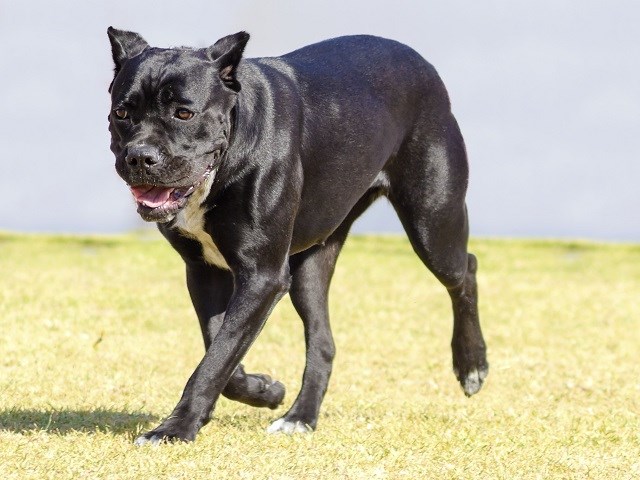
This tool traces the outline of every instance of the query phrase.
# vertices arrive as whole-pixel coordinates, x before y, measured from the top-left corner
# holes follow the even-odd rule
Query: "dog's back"
[[[342,131],[362,125],[366,126],[354,133],[361,133],[376,126],[389,128],[393,124],[400,134],[405,133],[427,106],[432,112],[449,110],[450,106],[447,92],[434,67],[411,48],[399,42],[369,35],[355,35],[335,38],[311,45],[279,57],[249,59],[244,61],[257,65],[267,78],[278,81],[273,75],[276,71],[290,82],[287,86],[295,88],[304,102],[304,120],[314,125],[318,122],[339,123]],[[239,73],[241,79],[242,73],[241,67]]]
[[[336,38],[305,47],[280,57],[245,59],[240,65],[238,76],[240,83],[247,86],[240,95],[240,102],[253,102],[254,122],[262,117],[261,137],[268,140],[251,142],[253,148],[294,141],[299,145],[299,161],[305,178],[313,178],[314,182],[305,182],[294,234],[294,251],[326,236],[336,228],[336,218],[346,218],[363,196],[372,199],[387,193],[390,177],[386,172],[393,162],[406,163],[406,170],[427,169],[424,165],[420,166],[405,152],[419,150],[420,162],[425,163],[429,157],[422,151],[427,143],[441,141],[441,131],[433,126],[445,126],[448,131],[457,133],[457,126],[451,114],[448,94],[434,67],[410,47],[395,41],[368,35],[356,35]],[[332,205],[332,209],[318,210],[319,199],[321,204]],[[273,154],[265,151],[264,156]]]

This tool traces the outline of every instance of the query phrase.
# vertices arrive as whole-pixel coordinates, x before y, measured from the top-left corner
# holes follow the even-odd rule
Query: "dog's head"
[[[168,222],[189,202],[190,196],[208,182],[228,147],[231,124],[231,114],[240,86],[236,77],[236,69],[250,35],[242,32],[222,38],[209,48],[199,49],[164,49],[150,47],[138,33],[118,30],[110,27],[108,33],[115,65],[115,74],[110,89],[112,103],[109,118],[111,137],[111,149],[116,158],[116,170],[129,186],[137,204],[139,214],[147,221]]]

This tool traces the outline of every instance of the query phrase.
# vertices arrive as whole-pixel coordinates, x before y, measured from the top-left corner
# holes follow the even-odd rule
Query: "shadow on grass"
[[[52,410],[48,411],[36,410],[10,409],[12,410],[0,410],[0,430],[22,433],[45,431],[62,435],[72,432],[94,433],[98,432],[118,434],[135,433],[147,424],[158,420],[157,416],[141,413],[133,413],[102,409],[92,410]]]

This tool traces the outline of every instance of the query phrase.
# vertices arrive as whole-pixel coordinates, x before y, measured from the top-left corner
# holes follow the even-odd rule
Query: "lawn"
[[[470,246],[479,259],[480,312],[489,351],[490,373],[482,392],[467,400],[452,375],[450,354],[451,312],[447,293],[422,266],[403,237],[352,237],[339,260],[331,292],[332,324],[339,353],[316,433],[301,436],[267,435],[264,429],[291,404],[300,385],[304,354],[301,324],[287,297],[280,303],[245,360],[246,370],[266,372],[287,385],[286,404],[276,411],[256,409],[221,399],[212,420],[192,444],[136,447],[131,444],[137,433],[153,426],[173,408],[204,349],[183,280],[184,269],[178,256],[154,234],[107,237],[61,237],[0,234],[0,479],[150,478],[291,479],[470,479],[640,478],[640,246],[577,242],[475,239]]]

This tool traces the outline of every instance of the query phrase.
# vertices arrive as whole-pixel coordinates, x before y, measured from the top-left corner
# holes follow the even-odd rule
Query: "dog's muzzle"
[[[196,178],[190,185],[179,184],[173,185],[169,182],[161,184],[143,182],[130,182],[129,187],[137,205],[137,211],[145,221],[164,222],[169,221],[185,206],[191,195],[204,185],[209,185],[219,165],[221,151],[217,150],[210,153],[212,161],[207,166],[203,173]],[[152,169],[154,164],[160,161],[158,157],[154,157],[153,151],[145,148],[130,149],[125,159],[130,167],[138,167],[142,169]],[[134,172],[133,178],[137,177]]]

